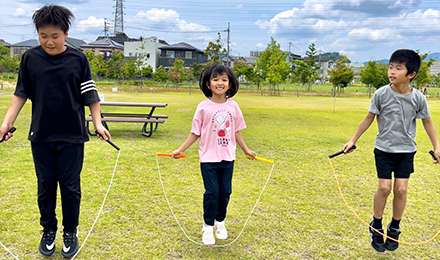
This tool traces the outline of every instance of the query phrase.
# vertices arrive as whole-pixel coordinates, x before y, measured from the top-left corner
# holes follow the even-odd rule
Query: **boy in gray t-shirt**
[[[421,65],[421,58],[415,51],[402,49],[395,51],[390,58],[388,73],[390,84],[380,88],[374,94],[368,113],[359,126],[351,140],[343,148],[345,153],[349,153],[351,148],[377,117],[378,131],[376,138],[374,151],[379,185],[374,197],[374,216],[369,228],[371,246],[377,251],[382,252],[386,250],[393,251],[398,248],[399,242],[387,238],[384,244],[383,236],[376,231],[384,233],[382,227],[382,217],[387,199],[392,189],[392,172],[394,172],[394,182],[393,215],[391,223],[388,225],[386,235],[391,238],[398,240],[400,233],[400,221],[406,205],[407,197],[407,189],[410,175],[414,170],[413,163],[416,150],[416,119],[421,119],[424,127],[430,139],[434,149],[435,163],[440,162],[440,147],[435,127],[430,117],[430,113],[425,96],[420,92],[409,85],[416,75]]]

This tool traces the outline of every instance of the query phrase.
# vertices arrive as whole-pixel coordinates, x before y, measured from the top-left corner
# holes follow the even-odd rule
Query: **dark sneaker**
[[[401,233],[400,229],[393,228],[388,225],[387,232],[387,236],[388,236],[396,240],[398,240],[399,236]],[[399,244],[399,243],[395,241],[388,238],[386,239],[385,248],[390,251],[394,251],[398,248]]]
[[[78,232],[76,228],[73,230],[68,231],[64,230],[64,236],[63,234],[64,240],[62,252],[62,256],[65,258],[70,258],[74,256],[78,251]]]
[[[55,229],[48,229],[44,228],[43,233],[39,247],[39,251],[42,255],[46,256],[50,256],[54,254],[55,250],[55,241],[57,230]]]
[[[386,249],[385,248],[384,240],[382,235],[378,233],[374,230],[370,227],[369,226],[370,240],[370,242],[373,248],[374,249],[379,252],[385,252]],[[383,229],[375,229],[378,231],[382,233],[383,233]],[[370,225],[371,227],[372,223],[370,223]]]

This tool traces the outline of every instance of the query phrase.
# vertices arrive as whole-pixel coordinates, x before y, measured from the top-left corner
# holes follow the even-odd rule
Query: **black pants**
[[[205,190],[203,202],[204,212],[204,222],[208,225],[214,225],[214,220],[222,221],[226,218],[227,207],[232,190],[232,180],[234,164],[234,161],[223,161],[219,163],[201,163],[201,169]]]
[[[38,204],[40,212],[40,224],[45,228],[57,228],[57,220],[55,212],[57,198],[57,187],[59,182],[61,196],[63,220],[62,223],[65,229],[72,229],[78,226],[81,195],[80,182],[80,173],[82,169],[84,156],[84,144],[74,144],[61,142],[45,143],[38,143],[32,142],[31,145],[35,168],[38,181]]]

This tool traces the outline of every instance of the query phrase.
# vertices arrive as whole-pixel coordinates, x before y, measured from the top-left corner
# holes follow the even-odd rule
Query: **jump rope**
[[[77,253],[70,259],[73,260],[78,255],[84,246],[89,237],[92,232],[94,227],[98,220],[102,211],[111,188],[114,177],[118,162],[120,154],[121,151],[119,147],[115,145],[112,141],[108,140],[105,140],[118,151],[117,159],[116,160],[110,182],[105,195],[99,211],[88,233],[81,246],[78,250]],[[14,259],[19,260],[19,258],[12,253],[0,240],[0,244]],[[15,132],[16,128],[14,127],[7,132],[11,133]],[[7,134],[5,134],[5,136],[0,140],[0,144],[3,141]],[[96,132],[94,132],[98,135],[100,134]]]
[[[174,213],[168,198],[166,194],[161,175],[158,157],[161,156],[168,157],[172,157],[172,154],[158,153],[156,155],[156,163],[157,163],[159,179],[162,187],[163,193],[171,213],[175,220],[177,224],[180,228],[188,240],[198,245],[204,246],[217,247],[226,247],[236,242],[242,234],[246,226],[256,207],[266,187],[270,179],[275,165],[274,161],[273,161],[258,157],[255,157],[256,160],[272,164],[272,168],[262,189],[254,205],[241,230],[238,235],[234,240],[229,243],[221,245],[206,245],[202,243],[196,241],[190,238],[185,231]],[[186,158],[186,154],[179,154],[178,157],[182,158]],[[253,159],[253,157],[247,155],[248,158]]]
[[[376,232],[385,237],[401,244],[410,245],[420,245],[428,243],[434,240],[440,233],[440,228],[437,232],[433,237],[427,240],[420,242],[406,242],[398,240],[388,236],[382,232],[379,231],[373,227],[358,215],[355,211],[348,203],[345,198],[343,193],[336,173],[333,166],[331,159],[332,158],[344,153],[346,153],[342,150],[329,156],[328,161],[332,170],[340,195],[344,203],[354,216],[355,216],[364,224]],[[436,160],[433,151],[429,151],[430,154],[434,160]],[[356,149],[356,146],[354,146],[349,149],[349,151]]]

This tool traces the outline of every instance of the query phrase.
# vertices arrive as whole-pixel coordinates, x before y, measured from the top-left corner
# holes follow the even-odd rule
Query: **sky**
[[[417,50],[423,53],[440,53],[440,0],[260,0],[244,1],[224,0],[220,1],[200,0],[158,0],[154,1],[140,0],[124,0],[123,24],[125,33],[132,38],[156,36],[170,44],[185,42],[203,51],[210,41],[217,41],[219,32],[223,46],[227,48],[229,25],[229,51],[232,56],[249,56],[251,51],[264,51],[273,37],[283,51],[288,51],[305,57],[310,44],[314,43],[318,53],[337,52],[346,55],[352,62],[365,62],[371,60],[388,59],[395,50],[403,48]],[[31,18],[34,11],[46,4],[57,4],[65,6],[74,13],[75,19],[69,32],[69,37],[82,39],[88,43],[95,41],[98,36],[104,35],[105,20],[109,25],[109,34],[113,34],[115,18],[115,0],[70,0],[47,2],[43,0],[0,0],[0,38],[12,44],[31,39],[37,39],[37,34]]]

